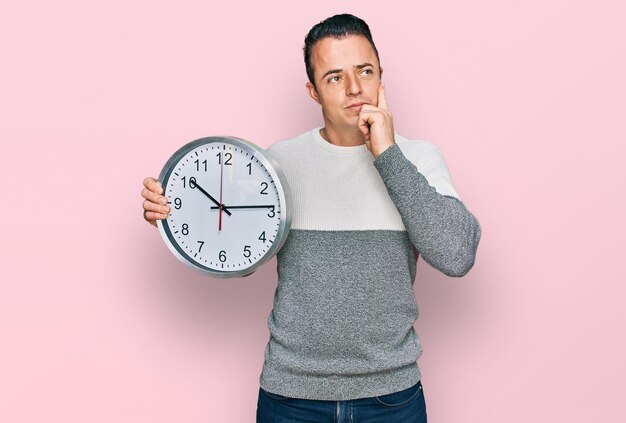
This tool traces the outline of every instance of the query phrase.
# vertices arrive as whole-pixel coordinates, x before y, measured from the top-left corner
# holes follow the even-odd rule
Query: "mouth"
[[[348,108],[357,108],[367,103],[361,102],[357,102],[359,103],[354,103],[347,107]]]

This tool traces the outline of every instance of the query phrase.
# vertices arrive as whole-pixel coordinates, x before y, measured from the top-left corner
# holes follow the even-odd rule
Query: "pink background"
[[[444,154],[459,195],[481,223],[483,232],[475,267],[464,279],[449,278],[419,261],[415,291],[421,314],[415,326],[425,350],[419,362],[430,422],[626,422],[624,405],[626,370],[623,260],[626,206],[622,161],[626,152],[626,32],[622,23],[626,10],[622,1],[459,1],[398,3],[362,0],[351,2],[272,3],[204,2],[107,1],[14,2],[0,6],[0,135],[2,142],[2,294],[0,298],[0,422],[253,422],[276,278],[275,258],[251,277],[225,281],[207,278],[186,268],[168,251],[157,230],[142,220],[140,193],[144,176],[157,176],[168,157],[184,143],[207,135],[236,135],[265,146],[323,124],[319,108],[305,93],[306,76],[301,52],[304,36],[313,24],[336,13],[351,12],[368,21],[381,56],[388,98],[397,131],[407,137],[432,141]]]

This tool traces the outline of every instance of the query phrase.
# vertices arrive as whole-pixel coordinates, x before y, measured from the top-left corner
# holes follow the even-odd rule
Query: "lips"
[[[349,108],[353,107],[355,108],[367,103],[361,102],[357,103],[355,103],[347,107],[349,107]]]

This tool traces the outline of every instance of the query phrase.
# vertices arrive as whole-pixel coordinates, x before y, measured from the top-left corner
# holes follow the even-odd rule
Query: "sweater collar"
[[[365,144],[360,145],[356,146],[339,146],[332,144],[324,139],[321,135],[320,130],[324,127],[322,126],[314,128],[311,132],[311,134],[316,144],[325,150],[331,153],[345,155],[362,156],[370,154],[369,150]]]
[[[322,125],[311,130],[311,135],[316,145],[329,152],[334,154],[358,156],[371,156],[371,153],[365,144],[354,146],[338,146],[327,141],[321,136],[320,131],[323,127]],[[394,136],[396,143],[400,136],[395,130],[394,132]]]

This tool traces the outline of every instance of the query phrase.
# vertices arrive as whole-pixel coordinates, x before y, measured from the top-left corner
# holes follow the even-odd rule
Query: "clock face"
[[[284,241],[288,225],[285,216],[285,181],[281,179],[274,163],[270,163],[262,150],[250,143],[233,137],[208,137],[188,144],[175,153],[163,170],[161,181],[171,211],[167,218],[161,222],[160,229],[170,248],[178,258],[195,269],[217,276],[240,276],[248,274],[273,255]]]

